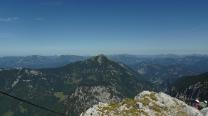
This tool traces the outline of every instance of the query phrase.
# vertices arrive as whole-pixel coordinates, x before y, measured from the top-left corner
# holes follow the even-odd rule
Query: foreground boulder
[[[201,112],[203,115],[204,116],[208,116],[208,108],[205,108],[201,110]]]
[[[124,99],[123,101],[116,103],[100,103],[90,108],[85,112],[80,115],[83,116],[127,116],[125,115],[132,116],[206,116],[207,112],[207,109],[204,109],[202,114],[199,110],[198,110],[177,99],[170,96],[162,92],[158,93],[146,91],[144,91],[138,95],[133,99]]]

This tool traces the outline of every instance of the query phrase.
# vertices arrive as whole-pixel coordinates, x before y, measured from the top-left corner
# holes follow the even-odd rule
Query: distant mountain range
[[[118,62],[126,65],[145,77],[150,82],[155,84],[159,86],[159,88],[165,88],[169,86],[175,80],[180,77],[194,75],[206,72],[208,72],[208,55],[109,55],[108,58],[116,62]],[[45,68],[55,68],[59,67],[78,61],[82,61],[90,57],[88,56],[76,56],[72,55],[52,56],[41,56],[33,55],[35,56],[17,57],[1,57],[0,60],[0,68],[4,68],[8,69],[15,68],[30,68],[34,69]]]
[[[33,55],[31,56],[16,56],[0,57],[0,68],[14,69],[15,68],[31,68],[35,69],[42,68],[51,68],[60,67],[70,63],[83,60],[87,58],[88,57],[82,56],[70,55],[52,56],[45,56]]]
[[[121,56],[113,56],[112,58],[114,61],[121,62],[132,68],[132,69],[136,71],[140,74],[146,77],[149,81],[158,85],[162,86],[162,88],[166,88],[172,84],[172,82],[178,78],[185,76],[190,76],[208,72],[208,56],[206,55],[190,55],[186,56],[168,55],[146,56],[120,55]]]
[[[30,69],[26,68],[20,69],[2,69],[0,72],[0,89],[10,94],[32,102],[39,105],[47,107],[56,111],[61,112],[69,116],[76,116],[98,102],[104,102],[119,101],[124,98],[129,97],[133,97],[139,92],[146,90],[150,90],[153,88],[150,83],[146,81],[144,77],[140,75],[136,72],[123,64],[117,63],[108,59],[108,58],[102,55],[101,55],[84,60],[69,64],[59,68],[37,69]],[[5,96],[0,95],[0,103],[5,105],[0,105],[0,115],[5,116],[8,114],[15,114],[15,116],[46,116],[48,115],[53,116],[54,114],[33,107],[14,100]]]

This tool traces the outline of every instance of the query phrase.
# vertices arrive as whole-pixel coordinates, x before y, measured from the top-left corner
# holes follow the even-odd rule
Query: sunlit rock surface
[[[207,111],[208,109],[203,109],[200,113],[200,111],[190,106],[185,103],[162,92],[158,93],[148,91],[144,91],[139,94],[133,99],[124,99],[123,101],[116,103],[100,103],[90,108],[85,112],[80,115],[81,116],[129,116],[207,116]]]
[[[205,108],[201,110],[202,115],[204,116],[208,116],[208,108]]]

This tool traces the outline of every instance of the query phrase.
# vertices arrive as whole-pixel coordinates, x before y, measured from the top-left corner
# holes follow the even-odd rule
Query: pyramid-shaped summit
[[[73,87],[77,87],[73,94],[69,96],[67,109],[71,116],[72,115],[78,115],[83,111],[95,104],[102,102],[118,101],[122,98],[131,97],[135,96],[137,93],[144,89],[148,89],[150,87],[148,83],[142,79],[142,77],[136,73],[136,72],[129,68],[125,66],[120,65],[120,64],[109,59],[105,56],[103,55],[99,55],[88,59],[87,60],[74,63],[68,65],[67,70],[63,69],[67,72],[62,72],[63,75],[63,73],[70,74],[67,76],[69,76],[68,80]]]
[[[99,55],[98,55],[94,57],[90,58],[92,59],[89,59],[100,64],[102,64],[106,62],[110,61],[105,55],[101,54]]]

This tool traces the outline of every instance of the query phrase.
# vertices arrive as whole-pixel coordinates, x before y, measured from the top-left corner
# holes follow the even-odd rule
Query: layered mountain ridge
[[[115,62],[110,60],[103,55],[98,55],[100,56],[93,57],[83,61],[79,61],[74,63],[69,64],[59,68],[41,69],[20,69],[4,70],[4,69],[0,71],[0,86],[1,90],[5,91],[13,95],[43,106],[47,107],[56,111],[61,112],[67,115],[72,116],[76,116],[98,102],[106,102],[119,101],[124,98],[129,97],[133,97],[137,93],[147,89],[151,89],[151,85],[141,76],[126,66]],[[0,115],[4,116],[9,113],[12,114],[12,113],[18,116],[39,115],[50,116],[55,114],[47,112],[41,110],[20,102],[12,100],[12,99],[1,95],[0,102],[7,105],[3,106],[0,106]]]
[[[122,55],[108,55],[107,57],[112,60],[126,65],[131,68],[136,72],[145,77],[150,82],[154,84],[158,85],[158,89],[163,91],[165,89],[170,86],[173,82],[179,78],[184,76],[188,76],[200,74],[206,72],[208,72],[208,56],[206,55],[132,55],[124,54]],[[12,69],[17,68],[33,68],[31,69],[37,68],[35,69],[42,68],[55,68],[62,67],[70,63],[76,62],[78,61],[82,61],[90,57],[88,56],[78,56],[72,55],[50,56],[44,56],[32,55],[34,56],[16,57],[0,57],[0,68]]]

